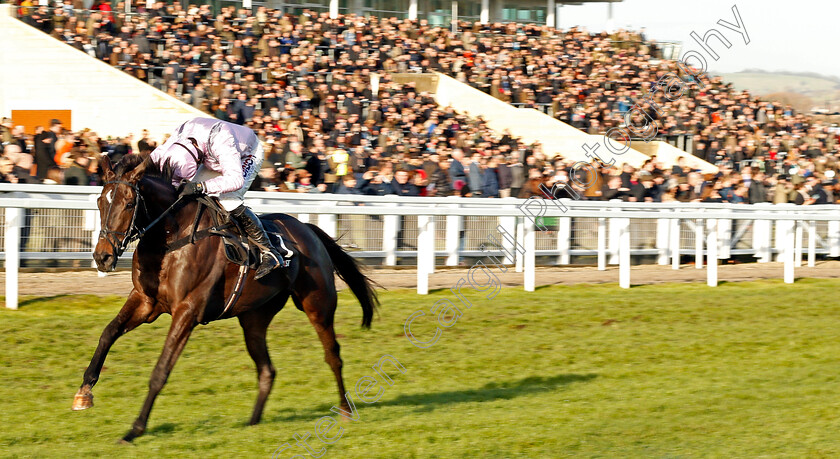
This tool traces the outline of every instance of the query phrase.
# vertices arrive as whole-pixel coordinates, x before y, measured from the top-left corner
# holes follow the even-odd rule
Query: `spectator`
[[[11,118],[3,118],[0,124],[0,141],[3,147],[12,143],[15,141],[13,134],[13,124]]]
[[[487,198],[496,198],[500,197],[498,174],[498,160],[495,158],[491,158],[483,169],[481,192],[481,196]]]
[[[513,179],[511,167],[509,167],[503,156],[498,156],[494,159],[494,163],[496,166],[496,173],[498,178],[499,196],[503,198],[511,196],[511,191]]]
[[[62,131],[62,123],[56,119],[51,120],[49,131],[44,129],[40,126],[36,126],[35,147],[35,159],[37,171],[37,177],[40,181],[46,179],[48,170],[58,166],[54,160],[56,151],[55,148],[59,133]]]
[[[63,177],[65,185],[90,185],[90,178],[88,173],[88,169],[90,165],[90,160],[81,149],[77,147],[71,154],[72,163],[70,165],[64,172]]]
[[[390,193],[399,195],[400,196],[419,196],[419,192],[418,188],[415,184],[410,182],[410,175],[408,171],[403,169],[398,169],[394,176],[394,180],[391,181],[391,188]]]
[[[0,157],[0,183],[18,183],[17,176],[13,172],[14,164],[11,160],[6,157]]]
[[[16,180],[8,180],[12,183],[38,183],[37,178],[31,176],[30,173],[33,163],[32,155],[22,152],[19,146],[15,144],[11,144],[6,146],[4,150],[4,157],[9,159],[11,162],[13,167],[9,173],[15,176]]]

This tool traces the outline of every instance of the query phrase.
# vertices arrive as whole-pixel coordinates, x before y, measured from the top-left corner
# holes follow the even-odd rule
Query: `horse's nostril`
[[[111,254],[105,253],[94,253],[93,257],[95,261],[99,267],[104,268],[108,265],[113,258]]]

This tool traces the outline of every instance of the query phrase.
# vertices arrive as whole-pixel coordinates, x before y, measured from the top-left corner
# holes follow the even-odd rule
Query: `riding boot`
[[[282,257],[273,246],[258,216],[245,205],[241,205],[235,209],[230,213],[244,228],[249,238],[255,242],[261,253],[261,257],[258,269],[255,275],[255,279],[260,279],[282,264]]]

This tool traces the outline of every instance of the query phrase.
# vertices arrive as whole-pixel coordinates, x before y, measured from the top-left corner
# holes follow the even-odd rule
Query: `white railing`
[[[246,201],[256,212],[281,212],[294,215],[302,221],[315,223],[331,236],[338,237],[353,256],[390,265],[412,261],[417,264],[418,294],[428,292],[428,278],[437,265],[458,266],[463,258],[500,257],[524,275],[524,290],[533,291],[537,256],[546,264],[564,265],[586,257],[597,259],[598,270],[606,269],[607,264],[619,265],[620,287],[629,288],[631,256],[655,257],[657,263],[679,269],[681,256],[693,256],[697,268],[702,270],[706,256],[709,286],[717,285],[717,261],[737,255],[753,255],[758,262],[785,261],[784,280],[792,283],[794,266],[800,266],[806,249],[809,267],[814,265],[817,255],[840,256],[840,206],[746,205],[682,203],[633,203],[560,200],[569,209],[565,213],[548,201],[540,201],[542,216],[535,221],[523,212],[521,199],[430,198],[255,192],[246,194]],[[17,276],[21,260],[91,259],[91,251],[98,237],[99,217],[95,202],[100,187],[0,184],[0,206],[5,220],[2,235],[6,268],[6,305],[13,308],[17,307]],[[807,248],[802,242],[807,233]],[[502,238],[500,230],[511,237]]]

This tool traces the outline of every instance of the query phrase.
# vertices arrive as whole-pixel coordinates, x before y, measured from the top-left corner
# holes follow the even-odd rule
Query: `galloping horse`
[[[275,377],[266,342],[266,331],[274,315],[282,309],[290,295],[296,307],[305,313],[316,330],[324,348],[326,361],[335,375],[342,409],[349,411],[342,374],[342,362],[333,324],[337,301],[334,272],[346,282],[361,304],[363,313],[362,326],[369,329],[378,300],[370,280],[362,274],[355,260],[319,228],[283,214],[264,215],[263,221],[277,226],[297,253],[289,267],[277,269],[257,282],[249,272],[238,302],[230,303],[238,278],[238,266],[227,261],[221,237],[208,237],[185,244],[177,244],[199,229],[213,227],[211,212],[198,213],[198,203],[192,199],[181,203],[171,182],[171,171],[165,166],[160,170],[147,158],[131,154],[113,168],[106,157],[102,163],[105,181],[98,204],[101,215],[101,234],[93,255],[99,271],[114,271],[118,259],[130,242],[139,237],[132,264],[133,289],[121,310],[103,331],[90,364],[84,374],[83,382],[74,399],[73,410],[87,409],[93,406],[92,388],[98,381],[107,353],[118,337],[145,323],[151,323],[164,313],[172,314],[172,322],[161,354],[151,376],[148,393],[138,417],[122,441],[129,442],[144,433],[152,406],[195,327],[200,323],[237,316],[244,333],[246,347],[257,368],[259,392],[249,424],[258,423]],[[226,311],[225,303],[234,305]]]

